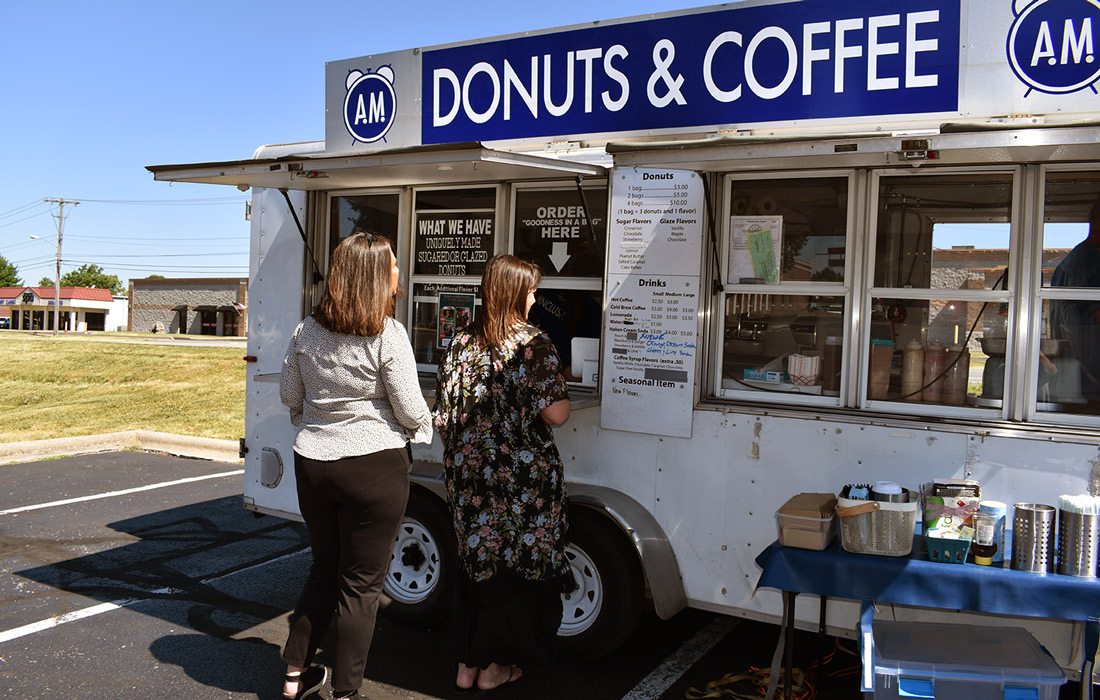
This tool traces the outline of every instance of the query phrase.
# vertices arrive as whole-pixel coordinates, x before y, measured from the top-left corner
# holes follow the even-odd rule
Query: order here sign
[[[950,112],[957,109],[960,20],[960,0],[880,0],[874,3],[808,1],[799,3],[755,6],[546,34],[423,52],[421,132],[424,144],[720,124],[888,114]]]

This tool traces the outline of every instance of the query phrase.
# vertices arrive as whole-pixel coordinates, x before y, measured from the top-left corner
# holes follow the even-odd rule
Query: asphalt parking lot
[[[280,655],[287,615],[294,603],[310,559],[303,526],[271,517],[257,517],[242,509],[240,465],[133,452],[121,452],[0,466],[0,669],[0,696],[7,698],[87,697],[92,698],[279,698]],[[766,667],[775,644],[777,628],[688,609],[667,622],[647,613],[627,644],[611,656],[595,661],[560,660],[551,670],[533,670],[512,687],[492,692],[493,698],[658,698],[721,697],[755,667]],[[453,668],[448,624],[429,630],[404,628],[381,619],[362,692],[373,699],[450,697]],[[842,649],[816,697],[856,698],[852,655]]]

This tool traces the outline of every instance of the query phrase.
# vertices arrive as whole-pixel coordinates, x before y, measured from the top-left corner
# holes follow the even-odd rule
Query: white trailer
[[[1052,270],[1086,233],[1090,209],[1100,196],[1100,134],[1094,28],[1100,28],[1100,7],[1087,0],[884,0],[747,2],[337,61],[327,65],[325,141],[264,148],[245,161],[150,167],[157,180],[224,183],[253,191],[245,500],[257,512],[297,518],[291,451],[294,431],[276,393],[280,364],[291,330],[318,300],[330,250],[358,225],[392,238],[405,275],[398,313],[409,329],[426,392],[456,319],[477,311],[479,277],[488,256],[508,252],[536,260],[547,273],[535,311],[570,366],[574,413],[557,433],[576,525],[571,551],[582,590],[568,600],[561,635],[578,652],[606,653],[628,635],[647,595],[662,618],[689,606],[762,620],[779,619],[780,594],[754,588],[760,572],[753,560],[776,537],[775,509],[797,491],[837,491],[846,483],[890,479],[912,489],[938,476],[978,479],[986,499],[1055,503],[1060,493],[1100,493],[1100,407],[1085,342],[1064,338],[1049,318],[1061,303],[1100,303],[1096,285],[1053,286]],[[429,621],[446,612],[456,561],[440,483],[439,442],[416,453],[415,485],[387,584],[391,613],[407,620]],[[981,618],[984,624],[1027,624],[1070,673],[1082,666],[1077,623]],[[969,354],[963,376],[910,389],[912,352],[933,360],[942,347]],[[858,606],[829,605],[828,631],[851,636]],[[792,356],[818,358],[818,371],[792,372]],[[938,612],[898,607],[897,619],[935,618]],[[803,604],[799,624],[816,626],[817,609]]]

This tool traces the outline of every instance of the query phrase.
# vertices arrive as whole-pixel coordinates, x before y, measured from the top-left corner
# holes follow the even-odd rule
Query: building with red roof
[[[115,298],[109,289],[75,287],[60,287],[60,300],[59,329],[63,331],[97,331],[126,329],[128,300],[123,297]],[[27,286],[23,287],[0,287],[0,327],[27,330],[54,330],[55,287]]]

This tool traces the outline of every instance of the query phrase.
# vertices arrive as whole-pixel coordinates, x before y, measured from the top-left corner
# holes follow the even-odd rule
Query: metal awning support
[[[557,176],[605,176],[604,166],[536,155],[494,150],[475,143],[443,146],[428,146],[360,154],[309,154],[208,163],[147,166],[156,180],[233,185],[243,190],[252,187],[305,190],[329,190],[401,185],[410,186],[461,184],[477,182],[533,180]]]

